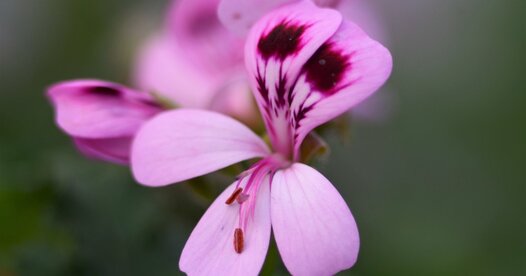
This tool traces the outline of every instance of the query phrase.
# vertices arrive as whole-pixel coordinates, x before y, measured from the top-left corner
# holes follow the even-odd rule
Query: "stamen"
[[[243,232],[241,228],[236,228],[234,234],[234,243],[233,241],[235,251],[239,254],[242,253],[244,245],[244,243]]]
[[[242,192],[244,190],[240,187],[238,187],[225,202],[227,205],[231,205],[238,197]]]
[[[242,193],[237,197],[237,201],[240,205],[241,204],[247,200],[248,200],[249,196],[248,194]]]

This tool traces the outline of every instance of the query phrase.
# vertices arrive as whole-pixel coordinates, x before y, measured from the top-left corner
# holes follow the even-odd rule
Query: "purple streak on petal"
[[[282,61],[289,56],[298,52],[301,48],[301,38],[307,27],[304,25],[295,24],[284,20],[273,28],[269,33],[261,37],[258,43],[258,49],[263,58],[267,60],[272,57],[276,58]]]
[[[258,67],[258,69],[257,73],[255,77],[257,84],[257,90],[263,99],[263,103],[261,103],[265,106],[268,106],[269,102],[269,89],[267,86],[265,78],[262,75]]]
[[[117,97],[121,96],[121,90],[120,90],[117,88],[112,87],[108,86],[94,86],[92,87],[88,87],[84,90],[89,94],[94,94],[102,96]]]
[[[338,91],[332,89],[342,80],[343,74],[346,71],[351,70],[349,61],[349,57],[334,49],[330,43],[326,43],[321,46],[307,62],[304,66],[307,81],[310,82],[313,88],[327,95],[331,95]]]

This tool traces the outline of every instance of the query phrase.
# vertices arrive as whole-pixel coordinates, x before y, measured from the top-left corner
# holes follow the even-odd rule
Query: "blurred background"
[[[361,251],[357,265],[341,275],[526,275],[526,84],[526,2],[521,0],[369,0],[382,20],[386,43],[394,56],[394,71],[385,88],[367,104],[378,104],[387,112],[380,118],[353,116],[350,139],[343,144],[335,135],[328,138],[332,153],[319,168],[340,191],[353,211],[361,233]],[[54,124],[53,111],[43,93],[47,86],[60,80],[91,77],[129,84],[134,54],[141,42],[160,26],[169,0],[115,0],[93,1],[49,0],[0,0],[0,192],[0,275],[179,275],[178,258],[186,239],[209,203],[193,194],[186,184],[154,189],[143,187],[134,182],[128,168],[86,159],[77,152],[70,141]],[[263,275],[287,275],[275,249],[271,249]],[[218,194],[230,180],[219,178],[213,192]]]

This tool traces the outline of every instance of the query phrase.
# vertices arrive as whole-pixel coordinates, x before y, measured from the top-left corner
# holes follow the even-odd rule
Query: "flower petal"
[[[214,111],[226,114],[240,121],[253,129],[256,129],[261,126],[261,118],[257,107],[251,92],[246,73],[244,70],[238,74],[232,74],[231,78],[225,81],[223,85],[215,95],[209,108]]]
[[[323,7],[327,7],[336,8],[340,3],[341,2],[345,2],[341,0],[313,0],[317,5]]]
[[[243,160],[264,156],[268,154],[268,149],[264,142],[248,128],[234,119],[221,114],[202,110],[180,109],[174,111],[166,112],[156,117],[145,124],[137,134],[132,147],[132,168],[134,175],[138,182],[151,186],[160,186],[182,181],[208,173],[212,172]]]
[[[380,44],[370,38],[356,25],[346,20],[335,35],[323,44],[305,64],[294,90],[290,93],[294,95],[291,103],[292,123],[295,128],[294,132],[295,138],[294,144],[296,154],[304,137],[316,127],[342,114],[374,93],[387,79],[390,74],[392,66],[392,59],[389,51]]]
[[[333,275],[342,270],[350,268],[356,261],[359,248],[359,235],[354,219],[347,205],[338,192],[326,178],[314,169],[304,164],[295,163],[290,168],[276,172],[272,181],[271,192],[271,215],[273,231],[280,254],[287,268],[292,275]]]
[[[173,101],[176,105],[181,107],[206,108],[215,94],[219,80],[206,71],[199,69],[196,65],[191,63],[172,37],[166,34],[160,34],[147,41],[140,51],[135,66],[134,79],[136,83],[137,87],[145,91],[158,93],[163,96]]]
[[[148,119],[161,110],[148,96],[136,92],[117,84],[95,80],[76,80],[59,83],[48,89],[48,95],[56,108],[56,120],[58,125],[67,133],[73,136],[85,138],[107,138],[127,136],[133,135],[140,126]]]
[[[341,24],[341,16],[336,10],[317,8],[311,1],[301,1],[301,2],[284,6],[268,14],[259,21],[254,26],[248,36],[245,51],[245,61],[250,77],[252,88],[266,123],[270,137],[276,150],[287,156],[292,152],[293,135],[290,120],[290,105],[293,95],[290,93],[303,66],[322,44],[333,35]]]
[[[231,31],[239,35],[246,35],[254,23],[264,15],[273,9],[288,3],[296,2],[298,0],[223,0],[219,3],[218,12],[220,21]]]
[[[219,4],[218,12],[220,20],[229,30],[239,35],[246,35],[257,20],[258,20],[264,15],[274,9],[286,4],[289,4],[301,1],[302,0],[222,0]],[[336,7],[342,0],[314,0],[313,2],[322,7]]]
[[[199,108],[213,110],[233,117],[252,126],[257,125],[259,118],[258,110],[254,106],[254,102],[243,65],[233,68],[224,68],[223,72],[213,74],[192,63],[177,44],[172,37],[166,34],[160,34],[149,40],[141,50],[136,63],[134,77],[137,86],[144,91],[154,92],[172,101],[176,106],[190,108]]]
[[[226,205],[225,202],[235,189],[234,183],[219,196],[209,208],[194,229],[183,250],[179,264],[181,270],[189,275],[257,275],[263,264],[268,247],[270,236],[269,184],[268,180],[259,188],[254,215],[244,232],[244,250],[239,254],[235,252],[233,243],[234,231],[238,226],[239,205]]]
[[[168,16],[168,29],[174,37],[181,48],[184,56],[211,74],[222,74],[231,68],[243,65],[243,40],[225,28],[219,20],[217,13],[219,2],[221,0],[181,0],[175,2]]]
[[[131,146],[132,137],[121,137],[117,138],[96,139],[78,138],[74,138],[74,142],[80,152],[89,157],[123,165],[127,165],[129,161]]]

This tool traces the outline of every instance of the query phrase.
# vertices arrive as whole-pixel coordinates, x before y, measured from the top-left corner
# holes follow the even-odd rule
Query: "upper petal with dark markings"
[[[318,8],[311,1],[302,1],[298,3],[287,5],[268,14],[255,24],[248,36],[245,49],[245,59],[253,90],[264,119],[275,150],[286,156],[292,156],[294,130],[290,126],[292,92],[304,65],[323,43],[329,39],[337,30],[341,23],[341,15],[335,10]]]
[[[340,14],[333,10],[318,8],[308,0],[285,6],[262,18],[254,27],[248,37],[246,48],[246,64],[252,79],[252,85],[275,150],[288,157],[298,159],[298,149],[304,137],[316,127],[345,112],[377,90],[386,80],[391,70],[391,55],[382,45],[368,37],[359,27],[348,21],[342,23]]]

